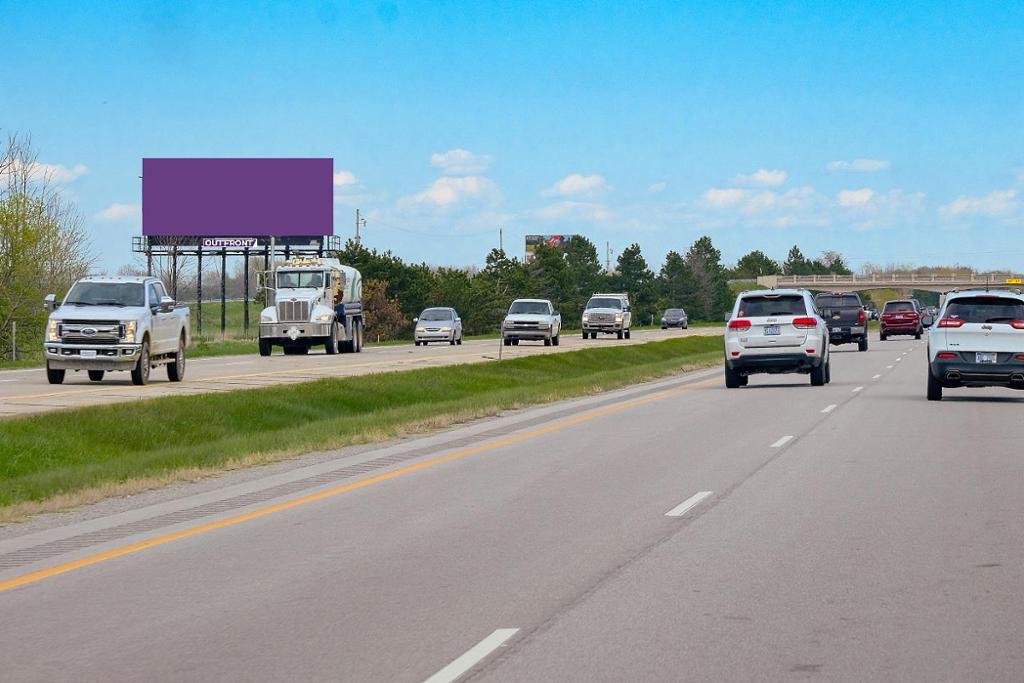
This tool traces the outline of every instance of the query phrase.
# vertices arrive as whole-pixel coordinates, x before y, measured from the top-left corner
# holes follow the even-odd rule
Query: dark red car
[[[923,332],[922,313],[915,300],[907,300],[896,300],[887,302],[880,317],[880,338],[883,342],[889,335],[911,335],[920,340]]]

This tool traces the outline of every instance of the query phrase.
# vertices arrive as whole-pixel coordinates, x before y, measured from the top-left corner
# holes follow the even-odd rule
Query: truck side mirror
[[[46,311],[51,312],[57,308],[60,304],[56,300],[55,294],[48,294],[44,299],[44,308]]]
[[[171,312],[174,308],[175,304],[175,300],[168,296],[164,296],[160,298],[159,308],[160,312],[166,313]]]

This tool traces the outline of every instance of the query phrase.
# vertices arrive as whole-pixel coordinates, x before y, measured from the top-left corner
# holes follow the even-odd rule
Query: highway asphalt
[[[133,386],[128,372],[111,372],[100,382],[91,382],[84,372],[69,372],[63,385],[49,385],[42,369],[0,371],[0,417],[22,415],[81,406],[122,402],[161,396],[227,391],[379,372],[489,361],[498,357],[499,339],[467,341],[458,346],[433,343],[425,347],[415,347],[412,343],[366,347],[361,354],[326,355],[322,350],[315,350],[306,356],[283,356],[279,348],[270,358],[253,355],[187,359],[186,379],[181,384],[168,382],[165,368],[154,369],[150,385],[142,387]],[[722,334],[722,327],[682,330],[650,330],[633,332],[631,340],[618,340],[612,336],[602,336],[595,340],[583,340],[579,333],[563,335],[559,347],[546,347],[540,342],[524,342],[515,347],[501,347],[504,359],[544,353],[555,353],[600,346],[642,343],[681,336]]]
[[[804,376],[755,377],[745,389],[725,390],[719,368],[588,398],[519,412],[422,438],[403,440],[268,477],[143,508],[0,539],[0,679],[15,681],[716,681],[721,680],[1020,681],[1024,666],[1024,459],[1021,455],[1023,394],[997,389],[949,391],[941,404],[925,401],[925,347],[920,341],[876,341],[866,353],[836,348],[831,385],[814,389]]]

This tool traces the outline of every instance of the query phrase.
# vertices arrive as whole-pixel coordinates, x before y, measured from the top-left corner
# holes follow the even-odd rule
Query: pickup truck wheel
[[[180,382],[184,379],[186,361],[185,356],[185,346],[184,337],[179,341],[179,345],[173,362],[167,365],[167,373],[169,381],[174,382]]]
[[[51,369],[47,363],[46,372],[47,379],[49,384],[62,384],[65,378],[66,370],[62,369]]]
[[[617,339],[623,339],[624,335],[623,331],[622,330],[618,330],[620,331],[617,331]]]
[[[631,337],[631,332],[628,328],[624,333],[625,339],[630,339]]]
[[[868,350],[868,342],[867,337],[858,341],[858,349],[860,352],[864,352]]]
[[[260,339],[258,343],[259,351],[259,356],[270,356],[272,349],[272,345],[269,340],[264,339]]]
[[[553,342],[553,338],[545,338],[544,341],[544,346],[551,346]]]
[[[810,382],[812,386],[823,386],[826,382],[826,363],[822,362],[819,366],[811,368],[810,377]]]
[[[509,339],[503,339],[503,345],[507,347],[510,346],[511,346],[511,340]]]
[[[149,346],[148,341],[144,341],[142,345],[139,359],[135,367],[131,372],[131,379],[133,384],[139,386],[145,385],[148,383],[151,369],[150,364]]]
[[[324,345],[326,355],[335,355],[338,349],[337,338],[337,321],[331,323],[329,336]]]
[[[738,371],[731,369],[727,366],[725,366],[725,386],[730,389],[742,387],[742,378]]]
[[[356,335],[355,336],[355,352],[359,353],[363,350],[364,340],[364,330],[363,325],[361,321],[357,321],[355,324]]]
[[[932,401],[941,401],[942,399],[943,387],[933,376],[929,368],[928,372],[927,389],[927,400]]]
[[[520,340],[518,339],[514,339],[512,340],[511,341],[513,346],[518,346],[520,342]]]
[[[96,382],[102,381],[106,371],[100,370],[88,370],[88,376],[91,381]]]

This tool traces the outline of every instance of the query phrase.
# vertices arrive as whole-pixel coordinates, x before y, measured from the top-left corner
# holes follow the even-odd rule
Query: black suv
[[[867,315],[862,302],[858,294],[846,292],[834,292],[832,293],[820,293],[815,296],[815,304],[829,329],[831,344],[835,345],[851,343],[857,343],[859,351],[868,351],[868,334]]]

